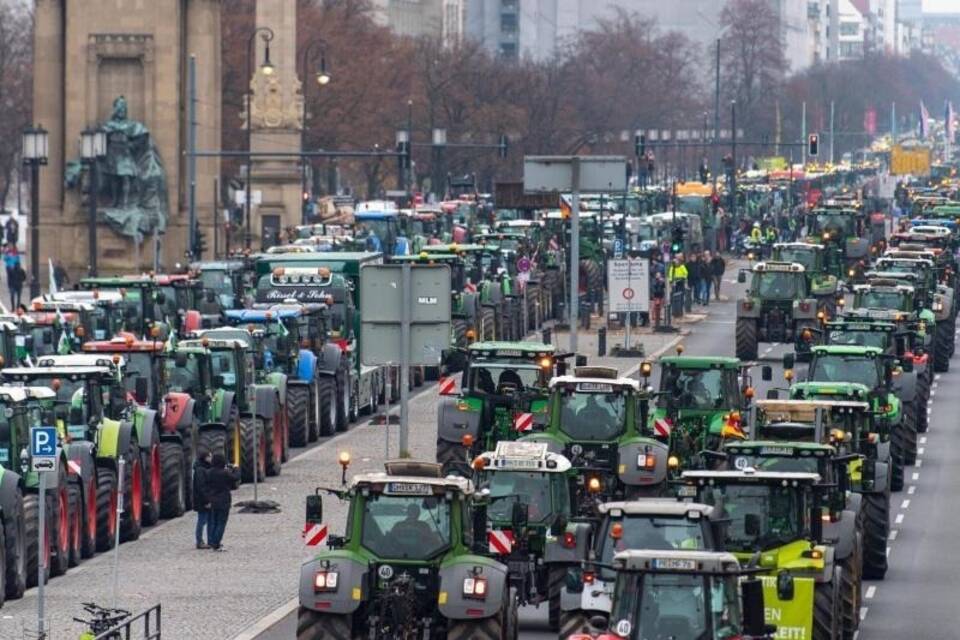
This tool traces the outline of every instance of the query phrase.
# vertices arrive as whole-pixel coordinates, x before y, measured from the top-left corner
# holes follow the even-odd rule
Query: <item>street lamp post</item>
[[[81,134],[81,160],[88,167],[89,173],[88,210],[88,239],[89,253],[88,276],[93,277],[97,276],[98,271],[97,266],[98,251],[97,246],[97,214],[99,190],[99,161],[106,156],[106,133],[101,129],[85,129]]]
[[[48,132],[40,126],[31,126],[24,130],[22,137],[22,162],[31,168],[31,220],[30,224],[31,236],[30,243],[31,273],[30,288],[32,298],[40,295],[40,289],[38,275],[40,262],[39,257],[39,169],[41,165],[46,165],[49,153],[48,142]]]
[[[731,189],[731,215],[736,215],[737,199],[737,146],[736,101],[732,99],[731,104],[731,141],[731,156],[732,162],[730,191]]]
[[[250,35],[247,48],[247,71],[246,76],[248,83],[252,79],[253,69],[254,46],[257,34],[260,34],[265,44],[264,60],[261,66],[262,73],[269,76],[273,74],[274,68],[270,61],[270,50],[269,43],[274,39],[274,31],[268,27],[258,27]],[[252,242],[251,209],[252,156],[248,156],[247,165],[247,172],[245,184],[245,248],[249,250]],[[252,87],[246,92],[246,135],[248,152],[252,152],[252,112],[251,107]]]
[[[434,128],[432,134],[432,144],[434,153],[433,190],[437,197],[441,199],[445,198],[446,190],[444,182],[446,174],[444,164],[444,152],[447,142],[447,133],[446,129],[438,128]]]
[[[326,41],[322,39],[315,39],[308,43],[303,52],[300,75],[303,79],[303,121],[301,131],[301,150],[306,151],[306,133],[309,95],[308,88],[311,83],[307,82],[308,71],[311,61],[319,51],[320,56],[320,65],[315,74],[315,79],[318,85],[322,87],[330,83],[331,77],[327,69],[326,58]],[[301,190],[304,203],[312,194],[312,187],[308,193],[307,178],[307,156],[301,158]],[[307,224],[305,209],[302,213],[302,224]]]

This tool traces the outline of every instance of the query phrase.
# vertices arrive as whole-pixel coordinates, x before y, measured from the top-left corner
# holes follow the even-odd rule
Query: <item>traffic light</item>
[[[194,254],[194,260],[200,260],[207,249],[207,243],[205,235],[205,231],[198,229],[196,235],[196,248]]]
[[[503,134],[500,137],[498,145],[498,154],[499,158],[504,159],[507,157],[508,151],[509,141],[507,135]]]
[[[808,151],[807,155],[810,157],[817,157],[819,154],[819,134],[815,133],[808,134]]]
[[[646,137],[644,134],[636,134],[635,137],[635,154],[637,157],[641,157],[645,155],[645,151]]]
[[[405,170],[410,168],[410,145],[409,141],[399,141],[396,145],[396,150],[399,155],[399,164],[401,168]]]
[[[684,239],[684,230],[682,226],[674,226],[671,231],[671,253],[677,253],[682,250]]]

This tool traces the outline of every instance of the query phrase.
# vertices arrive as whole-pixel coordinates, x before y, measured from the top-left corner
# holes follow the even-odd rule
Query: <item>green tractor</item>
[[[760,570],[767,623],[775,623],[780,637],[811,638],[815,640],[838,640],[843,637],[843,570],[836,554],[836,548],[826,542],[823,529],[821,477],[817,473],[760,471],[748,467],[742,470],[720,471],[685,471],[678,496],[721,508],[728,521],[725,547],[750,569]]]
[[[851,346],[819,346],[814,348],[813,358],[807,370],[806,384],[790,387],[791,398],[804,399],[857,395],[843,383],[861,384],[865,391],[856,399],[868,402],[876,417],[878,438],[888,446],[891,460],[891,490],[902,491],[904,480],[904,467],[914,463],[917,447],[917,412],[926,408],[915,407],[916,393],[910,398],[901,398],[896,384],[903,370],[912,368],[912,363],[908,361],[898,364],[896,357],[886,356],[879,348]],[[793,361],[787,353],[783,368],[790,369]]]
[[[614,555],[610,568],[615,581],[609,618],[595,615],[594,621],[600,625],[596,632],[575,633],[562,637],[568,640],[645,640],[651,638],[689,638],[694,639],[719,638],[750,638],[754,640],[772,640],[779,626],[765,623],[765,590],[760,580],[749,577],[754,571],[750,567],[743,568],[734,554],[714,551],[627,549]]]
[[[806,227],[809,235],[818,239],[828,251],[827,264],[830,271],[841,278],[848,278],[850,269],[861,269],[870,256],[870,241],[868,237],[866,217],[862,211],[856,208],[843,206],[829,206],[813,209],[807,216]]]
[[[489,491],[489,504],[487,508],[489,553],[509,567],[508,583],[516,590],[521,606],[547,604],[549,628],[553,631],[560,629],[561,609],[561,589],[569,569],[579,565],[585,549],[577,545],[577,533],[582,530],[582,523],[571,523],[572,507],[570,494],[571,466],[569,461],[559,454],[549,453],[545,443],[510,442],[498,442],[495,450],[483,453],[474,460],[474,467],[477,471],[476,486]]]
[[[758,262],[749,270],[752,274],[751,282],[745,298],[738,300],[736,312],[735,340],[737,357],[743,360],[756,360],[758,356],[758,346],[760,342],[793,342],[798,353],[804,353],[808,348],[806,337],[811,329],[816,329],[818,318],[825,318],[825,313],[819,310],[819,302],[808,289],[808,283],[804,267],[797,263],[773,262]],[[741,270],[738,275],[738,282],[746,282],[746,271]]]
[[[348,486],[338,490],[320,489],[306,500],[307,537],[316,527],[325,529],[321,491],[327,491],[350,503],[344,536],[327,536],[328,549],[319,551],[300,568],[297,640],[364,637],[389,638],[444,637],[450,640],[488,639],[515,640],[517,636],[516,592],[510,586],[508,566],[488,557],[486,505],[469,479],[442,476],[440,464],[397,461],[386,463],[386,473],[366,473],[355,476]]]
[[[579,515],[593,516],[597,505],[607,501],[662,494],[667,475],[668,445],[646,434],[645,427],[648,416],[649,395],[635,379],[619,377],[617,370],[605,367],[576,367],[573,375],[556,376],[551,382],[547,424],[543,430],[524,437],[521,441],[547,443],[551,452],[562,454],[572,463],[577,475],[574,491],[574,501]]]
[[[612,607],[616,577],[613,565],[615,555],[629,549],[648,549],[658,551],[672,551],[678,549],[688,552],[723,550],[724,524],[718,511],[711,506],[679,501],[671,498],[649,499],[604,503],[598,509],[601,520],[595,527],[582,528],[591,539],[582,566],[570,570],[561,594],[560,639],[566,639],[607,626]],[[601,625],[597,624],[598,618],[605,622]]]
[[[119,292],[121,299],[122,321],[123,329],[134,333],[140,338],[146,339],[153,336],[151,329],[159,326],[159,337],[164,340],[176,318],[168,318],[162,315],[166,304],[166,298],[155,279],[149,276],[135,277],[93,277],[81,279],[78,285],[78,289],[94,292]]]
[[[529,431],[543,428],[547,421],[548,387],[551,377],[564,369],[563,359],[552,345],[533,342],[475,342],[465,349],[466,362],[459,394],[453,378],[445,378],[440,385],[441,400],[438,406],[437,459],[447,472],[457,472],[466,476],[469,472],[470,461],[481,452],[494,449],[498,442],[517,439]]]
[[[836,315],[837,296],[842,294],[839,289],[839,281],[837,276],[829,272],[827,250],[821,245],[804,242],[774,243],[772,250],[771,261],[798,264],[804,266],[804,274],[807,280],[807,288],[809,295],[817,300],[819,310],[823,310],[828,318]]]
[[[671,471],[704,467],[701,452],[719,450],[721,444],[729,439],[741,439],[745,437],[742,428],[742,418],[748,410],[753,391],[748,382],[742,390],[740,380],[748,381],[747,367],[735,358],[722,357],[664,356],[658,361],[661,368],[660,385],[656,398],[656,405],[650,420],[650,433],[669,444],[671,459],[675,459],[676,465]],[[650,366],[641,366],[641,374],[649,375]]]

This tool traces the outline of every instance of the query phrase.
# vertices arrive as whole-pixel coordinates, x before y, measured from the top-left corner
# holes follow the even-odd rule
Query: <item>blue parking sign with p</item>
[[[55,427],[31,427],[31,457],[56,457],[57,436]]]

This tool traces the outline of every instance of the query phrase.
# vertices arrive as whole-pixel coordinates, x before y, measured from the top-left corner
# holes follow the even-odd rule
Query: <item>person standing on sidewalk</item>
[[[211,505],[208,497],[206,485],[208,473],[211,467],[212,455],[208,450],[200,450],[193,468],[192,491],[192,497],[194,509],[197,513],[197,520],[195,532],[196,549],[207,549],[211,546],[204,541],[204,531],[206,528],[207,540],[211,539],[212,530],[210,524]]]
[[[206,494],[211,507],[208,538],[210,547],[216,551],[223,551],[222,540],[225,530],[231,505],[231,492],[238,488],[240,479],[239,471],[234,465],[227,465],[225,456],[219,452],[213,455],[211,467],[206,476]]]
[[[687,267],[688,273],[688,284],[690,289],[693,302],[698,304],[702,304],[701,292],[702,290],[702,280],[704,275],[703,264],[700,253],[694,253]]]
[[[713,283],[715,300],[719,301],[719,292],[726,265],[725,261],[718,251],[712,258],[709,263],[708,270]]]
[[[681,251],[675,254],[667,271],[667,280],[670,285],[670,291],[671,297],[676,292],[680,292],[685,295],[681,295],[681,302],[683,302],[686,295],[685,290],[688,279],[688,271],[684,261],[684,255]],[[667,301],[667,305],[673,305],[672,299]],[[687,305],[682,304],[681,309]]]

